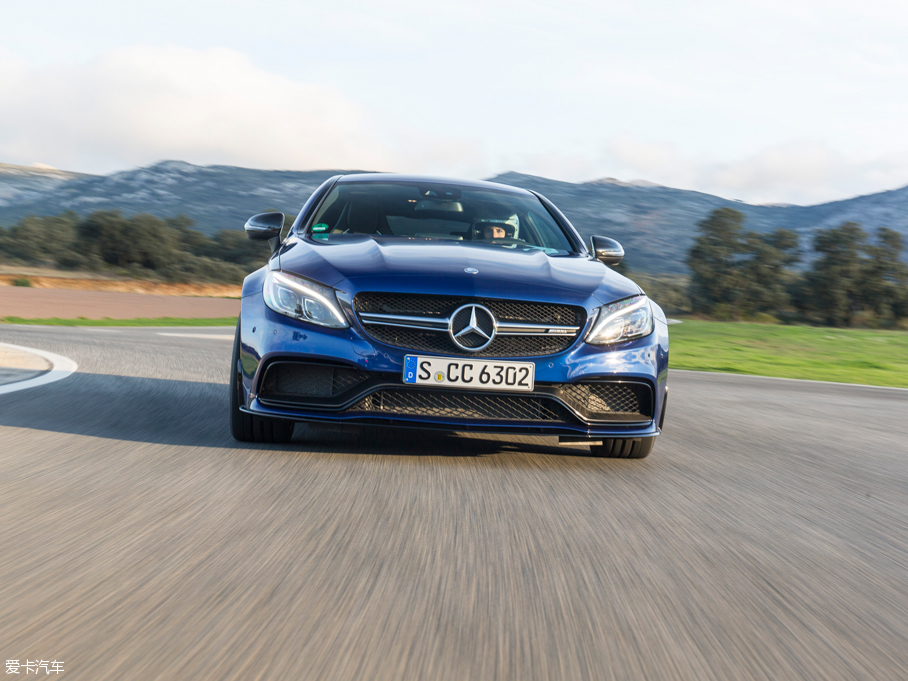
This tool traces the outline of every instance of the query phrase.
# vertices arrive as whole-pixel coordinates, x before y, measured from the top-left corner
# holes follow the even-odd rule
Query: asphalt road
[[[163,336],[153,329],[1,328],[0,341],[47,350],[78,361],[79,372],[52,385],[0,396],[0,657],[65,661],[66,678],[97,679],[768,679],[908,679],[908,391],[674,372],[667,429],[648,460],[602,460],[544,438],[515,439],[355,428],[299,427],[291,446],[240,446],[227,435],[226,374],[233,330],[197,330],[203,337]]]

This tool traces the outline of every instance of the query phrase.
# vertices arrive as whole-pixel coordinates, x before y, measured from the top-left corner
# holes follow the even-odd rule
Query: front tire
[[[229,385],[230,407],[230,426],[232,436],[237,440],[243,442],[254,442],[274,444],[284,444],[291,440],[295,423],[289,420],[256,416],[240,411],[242,385],[240,381],[240,325],[238,321],[236,332],[232,357]]]
[[[656,437],[646,437],[644,438],[609,439],[603,440],[602,445],[590,445],[590,451],[593,456],[609,458],[624,458],[639,459],[646,458],[652,451]]]

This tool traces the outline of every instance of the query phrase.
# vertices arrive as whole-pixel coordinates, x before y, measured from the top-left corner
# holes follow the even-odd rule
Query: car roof
[[[339,183],[393,182],[439,184],[452,184],[464,187],[502,191],[527,195],[532,195],[531,191],[509,185],[499,183],[477,180],[469,180],[430,176],[389,173],[357,173],[342,176],[338,179]]]

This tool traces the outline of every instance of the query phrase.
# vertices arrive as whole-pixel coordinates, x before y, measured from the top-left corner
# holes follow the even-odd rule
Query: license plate
[[[465,358],[452,359],[448,358],[412,356],[407,354],[404,361],[403,382],[409,384],[480,390],[529,391],[534,390],[534,376],[535,364],[530,362],[512,362],[488,361]]]

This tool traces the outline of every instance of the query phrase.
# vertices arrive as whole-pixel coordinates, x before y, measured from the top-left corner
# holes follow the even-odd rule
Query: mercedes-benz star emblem
[[[471,267],[468,267],[464,269],[465,274],[466,273],[473,274],[478,274],[479,270],[475,268]]]
[[[449,333],[454,343],[459,347],[469,352],[478,352],[489,346],[495,338],[497,327],[497,323],[492,313],[482,305],[468,304],[457,309],[451,317],[449,328]]]

